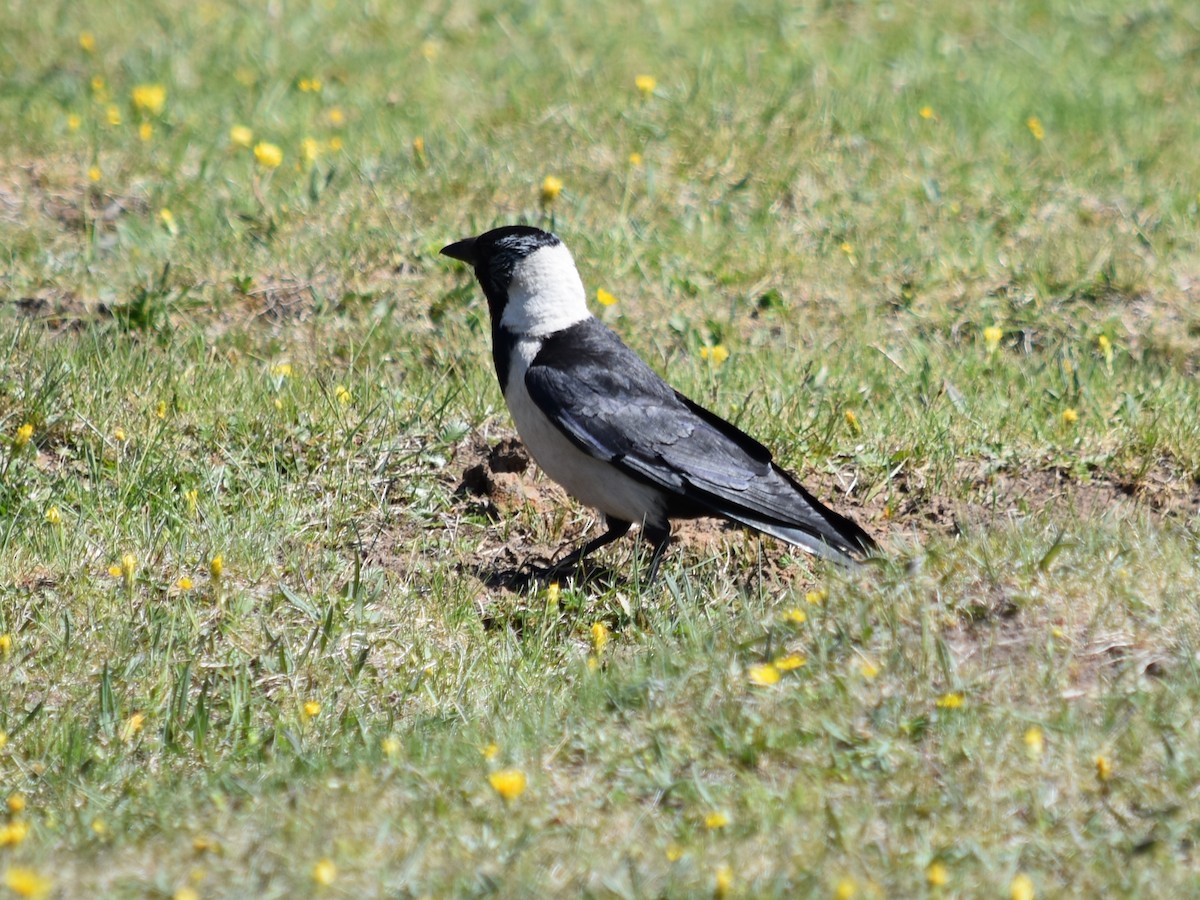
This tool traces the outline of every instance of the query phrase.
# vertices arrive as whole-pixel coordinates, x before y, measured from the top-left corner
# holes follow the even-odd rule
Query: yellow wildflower
[[[1097,340],[1097,344],[1099,349],[1106,357],[1111,355],[1112,351],[1112,344],[1110,339],[1105,334],[1100,334]]]
[[[512,768],[497,771],[489,774],[489,782],[494,790],[506,801],[514,800],[526,790],[527,782],[525,774],[519,769]]]
[[[105,836],[108,832],[108,825],[100,818],[98,817],[93,819],[90,827],[94,834],[101,837]]]
[[[190,886],[183,886],[174,892],[172,896],[172,900],[200,900],[200,894],[196,889]]]
[[[544,179],[541,186],[541,199],[543,204],[549,204],[555,201],[561,193],[564,187],[563,181],[558,177],[551,175],[547,175]]]
[[[862,433],[862,427],[856,414],[853,410],[845,410],[844,417],[846,423],[852,434],[858,435]]]
[[[283,152],[277,145],[267,142],[260,142],[254,146],[253,151],[256,159],[259,164],[266,168],[273,169],[279,166],[283,160]]]
[[[193,580],[186,575],[179,578],[176,583],[177,588],[182,591],[188,591],[192,589],[194,585]]]
[[[310,700],[304,703],[303,708],[303,712],[306,718],[311,719],[317,716],[321,711],[321,705],[318,701]]]
[[[714,895],[717,899],[727,897],[733,886],[733,872],[732,867],[726,863],[718,866],[714,873]]]
[[[348,389],[343,385],[337,385],[335,389],[335,396],[338,402],[343,405],[350,405],[353,399],[352,395]]]
[[[603,306],[611,306],[617,302],[617,297],[602,288],[597,290],[596,299],[599,304]]]
[[[1078,420],[1079,416],[1077,411],[1073,408],[1067,407],[1069,408],[1064,409],[1061,415],[1063,423],[1067,425],[1074,425]]]
[[[109,125],[114,127],[119,126],[122,122],[122,115],[119,107],[114,104],[109,104],[106,108],[106,118]]]
[[[1011,900],[1035,900],[1036,893],[1033,881],[1027,874],[1020,873],[1011,881],[1010,892]]]
[[[962,707],[964,703],[964,696],[962,692],[950,692],[941,696],[936,702],[936,706],[941,709],[957,709]]]
[[[343,146],[343,140],[339,137],[336,136],[331,138],[328,144],[330,151],[336,152],[341,150]]]
[[[609,640],[609,631],[607,627],[603,622],[597,621],[591,627],[591,632],[594,651],[597,656],[602,655]]]
[[[947,884],[948,880],[948,871],[946,866],[940,861],[933,861],[927,868],[925,873],[927,883],[932,887],[941,887]]]
[[[710,830],[714,830],[722,828],[728,825],[730,820],[726,814],[716,811],[712,811],[706,814],[704,822],[705,827]]]
[[[933,108],[930,106],[926,105],[919,110],[919,114],[922,119],[929,120],[935,118],[935,114]]]
[[[1108,782],[1112,777],[1112,766],[1108,759],[1102,755],[1098,755],[1094,757],[1094,764],[1098,781],[1102,783]]]
[[[323,887],[327,887],[333,884],[337,876],[337,870],[333,861],[328,858],[323,858],[314,865],[312,872],[313,881],[319,886]]]
[[[115,564],[108,567],[108,572],[110,576],[119,578],[123,576],[123,570],[121,566]]]
[[[100,181],[102,176],[100,168],[95,165],[91,165],[87,172],[88,179],[94,183]]]
[[[339,106],[333,106],[328,109],[325,114],[326,121],[332,126],[339,127],[345,123],[346,119],[344,111]]]
[[[139,139],[144,142],[148,142],[152,139],[153,133],[153,126],[148,122],[142,122],[139,126],[138,131]]]
[[[0,729],[0,749],[2,749],[7,745],[8,741],[8,736],[6,732]]]
[[[128,743],[143,729],[145,721],[145,714],[140,712],[136,712],[129,717],[123,724],[120,737],[123,742]]]
[[[644,162],[643,155],[637,152],[631,152],[628,158],[628,161],[630,165],[636,168],[642,166]]]
[[[1026,124],[1031,134],[1036,141],[1042,141],[1045,136],[1045,131],[1041,121],[1038,117],[1033,116],[1027,119]]]
[[[420,135],[413,137],[411,145],[413,154],[418,162],[425,163],[426,150],[424,138]]]
[[[427,61],[431,62],[437,58],[440,52],[440,47],[438,43],[428,39],[421,44],[420,51],[423,58]]]
[[[174,216],[170,209],[164,207],[159,212],[159,219],[168,232],[173,235],[178,232],[178,227]],[[162,405],[163,414],[160,418],[165,417],[165,405]]]
[[[121,574],[131,579],[136,572],[138,563],[136,556],[130,553],[125,553],[121,559]]]
[[[100,75],[97,74],[92,77],[90,81],[90,86],[93,93],[98,95],[106,91],[106,84],[104,78]]]
[[[220,579],[224,571],[224,563],[222,554],[217,554],[212,557],[210,561],[209,568],[210,574],[213,579]]]
[[[851,900],[857,893],[857,884],[852,878],[842,878],[837,883],[834,894],[836,900]]]
[[[852,244],[848,242],[843,242],[840,246],[841,251],[848,256],[852,256],[854,252],[854,248]]]
[[[141,84],[134,87],[131,93],[131,97],[134,108],[140,112],[155,116],[159,115],[164,108],[167,94],[164,86],[160,84]]]
[[[229,139],[231,145],[248,149],[252,146],[253,142],[254,133],[252,129],[243,125],[235,125],[230,128]]]
[[[1003,336],[1003,330],[998,326],[992,325],[984,328],[983,335],[986,349],[989,354],[994,353],[998,348]]]
[[[709,360],[714,367],[720,367],[728,358],[730,354],[727,348],[722,344],[718,344],[710,347],[706,345],[700,348],[700,355],[702,359]]]
[[[880,669],[876,664],[869,660],[864,659],[860,665],[860,671],[863,676],[868,679],[873,679],[878,676]]]
[[[301,142],[301,157],[304,163],[311,164],[316,161],[320,154],[321,146],[317,140],[311,137],[304,137]]]
[[[13,644],[12,636],[6,633],[4,634],[0,634],[0,657],[6,658],[11,655]]]
[[[791,653],[776,659],[773,664],[779,671],[791,671],[802,667],[806,665],[806,658],[802,655],[798,653]]]
[[[194,515],[197,511],[198,501],[198,489],[193,488],[187,491],[184,496],[188,507],[188,511],[190,515]]]
[[[13,448],[18,449],[22,448],[29,443],[33,435],[34,430],[32,424],[26,423],[18,427],[13,442]]]
[[[4,882],[7,888],[20,897],[29,898],[44,898],[49,894],[53,886],[53,881],[49,878],[32,869],[23,867],[9,867],[4,874]]]
[[[82,123],[82,118],[77,114],[72,113],[67,116],[66,123],[68,130],[75,131],[81,127]]]
[[[653,94],[657,85],[656,77],[650,75],[642,74],[635,77],[635,85],[638,91],[640,91],[644,97],[648,97]]]
[[[90,53],[94,52],[96,45],[95,38],[92,32],[88,31],[84,31],[79,34],[78,41],[80,48],[86,52]]]
[[[27,801],[23,794],[17,792],[8,797],[6,805],[10,813],[14,815],[18,815],[24,812],[27,805]]]
[[[15,821],[0,827],[0,847],[13,846],[18,845],[24,841],[28,835],[29,831],[29,825],[22,821]]]
[[[271,375],[285,378],[291,377],[294,373],[292,365],[288,363],[281,363],[272,367],[271,371]]]
[[[801,624],[807,621],[807,614],[802,610],[798,608],[793,608],[783,614],[784,621],[793,624]]]
[[[559,604],[561,588],[557,582],[553,582],[547,586],[546,593],[546,598],[547,608],[551,610],[556,610]]]
[[[312,78],[302,78],[297,83],[299,90],[306,93],[311,92],[315,93],[321,91],[322,87],[322,83],[320,79]]]
[[[112,435],[114,440],[118,442],[125,442],[127,437],[126,433],[123,428],[118,426],[113,431]]]
[[[1023,739],[1026,746],[1028,755],[1032,758],[1037,758],[1041,756],[1044,750],[1044,738],[1042,730],[1036,726],[1031,726],[1024,733]]]
[[[386,757],[393,758],[398,756],[401,750],[401,743],[396,737],[390,736],[383,739],[381,743],[381,748]]]
[[[665,853],[667,860],[672,863],[677,862],[681,859],[684,854],[684,850],[682,846],[676,842],[672,841],[667,847]]]
[[[165,419],[167,415],[167,406],[166,402],[160,400],[156,405],[155,414],[158,419]]]
[[[486,760],[493,760],[499,753],[500,747],[495,743],[489,743],[481,748],[480,752]]]
[[[747,671],[748,678],[752,684],[763,686],[770,686],[779,682],[781,675],[780,671],[773,663],[766,663],[764,664],[751,666]]]
[[[822,588],[806,592],[805,598],[807,603],[815,605],[823,603],[828,597],[828,591]]]

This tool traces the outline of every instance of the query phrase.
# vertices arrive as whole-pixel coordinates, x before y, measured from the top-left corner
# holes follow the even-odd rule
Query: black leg
[[[630,522],[606,518],[607,532],[589,541],[571,553],[566,557],[548,568],[545,572],[545,576],[554,576],[574,568],[588,555],[594,551],[624,536],[631,528]]]
[[[671,533],[669,522],[662,529],[645,527],[643,533],[653,546],[653,551],[647,576],[645,582],[647,586],[655,581],[661,561],[670,541]]]

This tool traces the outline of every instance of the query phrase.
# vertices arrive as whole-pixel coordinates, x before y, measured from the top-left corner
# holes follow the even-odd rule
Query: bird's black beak
[[[475,248],[476,238],[469,237],[448,245],[441,249],[440,253],[447,256],[467,263],[472,265],[476,265],[476,253]]]

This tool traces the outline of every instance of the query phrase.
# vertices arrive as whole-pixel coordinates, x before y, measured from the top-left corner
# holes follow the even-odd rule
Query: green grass
[[[1045,896],[1186,896],[1200,889],[1199,727],[1200,265],[1200,16],[1189,2],[846,4],[377,4],[47,4],[17,1],[0,12],[0,629],[0,795],[26,799],[0,834],[0,874],[25,867],[52,879],[54,896],[448,896],[694,896],[714,893],[724,865],[735,896],[1006,896],[1020,872]],[[492,501],[458,491],[464,470],[512,428],[492,374],[486,310],[467,272],[436,253],[448,241],[518,219],[554,227],[574,251],[586,284],[619,298],[598,313],[681,389],[749,428],[820,494],[882,538],[889,560],[854,574],[825,568],[773,542],[714,527],[686,529],[652,590],[625,579],[639,548],[627,540],[599,556],[610,576],[547,594],[489,586],[490,574],[574,542],[595,522],[534,473],[508,477]],[[807,661],[768,688],[750,683],[751,667],[795,652]],[[275,170],[229,139],[236,124],[283,151]],[[521,768],[529,789],[507,804],[488,785],[500,767]],[[166,87],[162,111],[137,110],[130,94],[139,83]],[[566,183],[553,204],[539,200],[547,174]],[[592,666],[594,622],[612,634]],[[325,888],[312,875],[323,858],[338,870]],[[719,343],[731,354],[717,367],[699,353]],[[946,886],[927,885],[931,862],[945,864]]]

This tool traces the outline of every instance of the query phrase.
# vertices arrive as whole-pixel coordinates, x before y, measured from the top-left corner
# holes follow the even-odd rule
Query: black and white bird
[[[712,516],[728,519],[778,538],[818,556],[849,564],[877,548],[872,538],[854,522],[824,506],[773,461],[770,451],[743,431],[673,389],[588,310],[584,287],[570,252],[558,236],[533,227],[514,224],[449,244],[440,253],[472,265],[489,304],[495,368],[504,397],[522,441],[543,471],[578,500],[602,512],[608,530],[580,547],[551,569],[556,573],[573,566],[593,551],[625,535],[635,523],[654,548],[646,581],[653,581],[671,535],[670,519]]]

